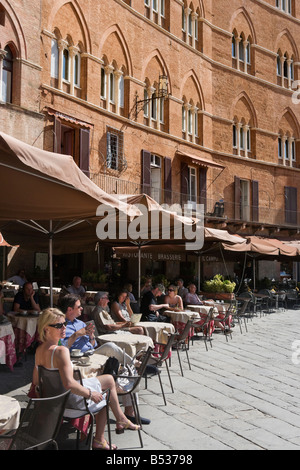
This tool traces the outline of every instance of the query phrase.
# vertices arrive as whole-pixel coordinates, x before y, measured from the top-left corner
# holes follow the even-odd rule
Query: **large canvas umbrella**
[[[48,242],[49,250],[50,288],[52,294],[53,279],[52,264],[53,242],[59,234],[68,231],[67,240],[68,248],[74,252],[78,247],[78,240],[76,236],[76,230],[84,234],[84,228],[77,228],[82,224],[86,225],[86,230],[92,238],[91,230],[95,235],[95,244],[97,240],[96,232],[96,217],[98,206],[104,205],[120,214],[126,215],[129,219],[140,214],[136,208],[107,194],[91,181],[77,166],[72,157],[45,151],[31,146],[0,132],[0,180],[1,194],[0,229],[9,243],[21,244],[24,239],[24,247],[34,243],[38,238]],[[84,236],[81,240],[84,247]]]

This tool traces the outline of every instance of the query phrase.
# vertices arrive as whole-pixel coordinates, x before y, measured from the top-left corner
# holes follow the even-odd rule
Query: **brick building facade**
[[[98,184],[108,192],[129,194],[147,192],[160,203],[205,204],[206,225],[218,228],[225,228],[233,233],[283,237],[297,237],[299,228],[300,128],[300,108],[298,103],[297,82],[300,78],[300,60],[298,46],[300,38],[300,8],[296,0],[194,0],[190,2],[179,0],[47,0],[26,2],[26,11],[21,0],[0,0],[0,112],[1,130],[31,144],[60,153],[72,154],[77,164]],[[166,76],[168,85],[167,96],[162,96],[159,88]]]

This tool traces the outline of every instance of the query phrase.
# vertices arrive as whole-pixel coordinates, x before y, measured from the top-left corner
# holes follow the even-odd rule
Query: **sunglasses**
[[[175,292],[175,290],[173,289],[168,289],[169,292]]]
[[[47,326],[49,326],[56,329],[63,329],[61,328],[66,327],[68,322],[66,321],[63,323],[58,323],[50,325]]]

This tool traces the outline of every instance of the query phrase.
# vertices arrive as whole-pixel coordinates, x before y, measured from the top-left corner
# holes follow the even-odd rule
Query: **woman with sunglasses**
[[[91,412],[95,412],[100,411],[96,415],[96,431],[93,443],[93,449],[98,450],[109,450],[109,445],[104,437],[104,433],[106,422],[105,403],[105,399],[102,394],[102,390],[110,389],[110,406],[116,419],[116,433],[123,433],[125,429],[137,430],[141,427],[132,423],[126,418],[120,407],[117,394],[114,380],[111,375],[104,375],[87,379],[83,379],[83,386],[73,378],[73,367],[70,357],[69,351],[66,347],[58,345],[60,339],[64,339],[66,328],[66,323],[65,316],[60,310],[53,308],[48,308],[42,312],[39,318],[38,326],[38,330],[42,344],[36,349],[35,366],[33,374],[33,385],[38,386],[38,366],[43,366],[48,369],[59,371],[62,382],[66,390],[72,390],[69,398],[72,402],[72,406],[82,410],[83,397],[87,399],[89,408]],[[116,449],[116,446],[112,445],[112,449]]]
[[[181,297],[177,294],[178,290],[176,286],[172,285],[171,284],[167,290],[168,293],[165,298],[165,303],[169,304],[169,306],[168,310],[178,311],[182,311],[184,307],[183,306],[183,301]]]

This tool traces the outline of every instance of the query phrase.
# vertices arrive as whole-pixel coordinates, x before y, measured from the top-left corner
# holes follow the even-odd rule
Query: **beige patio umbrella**
[[[26,242],[37,250],[39,239],[43,243],[48,242],[49,254],[50,288],[52,293],[53,279],[52,264],[53,240],[58,241],[62,237],[66,246],[75,252],[78,247],[78,240],[76,236],[80,232],[82,236],[81,241],[84,250],[85,239],[83,234],[88,232],[88,244],[94,236],[95,244],[98,240],[96,234],[96,223],[100,220],[96,216],[98,207],[103,205],[119,216],[123,215],[130,220],[141,213],[136,208],[107,194],[91,181],[77,166],[71,156],[57,154],[38,149],[0,132],[0,182],[1,192],[0,229],[7,241],[12,244],[22,244],[26,249]],[[82,224],[86,225],[82,229],[77,227]]]

